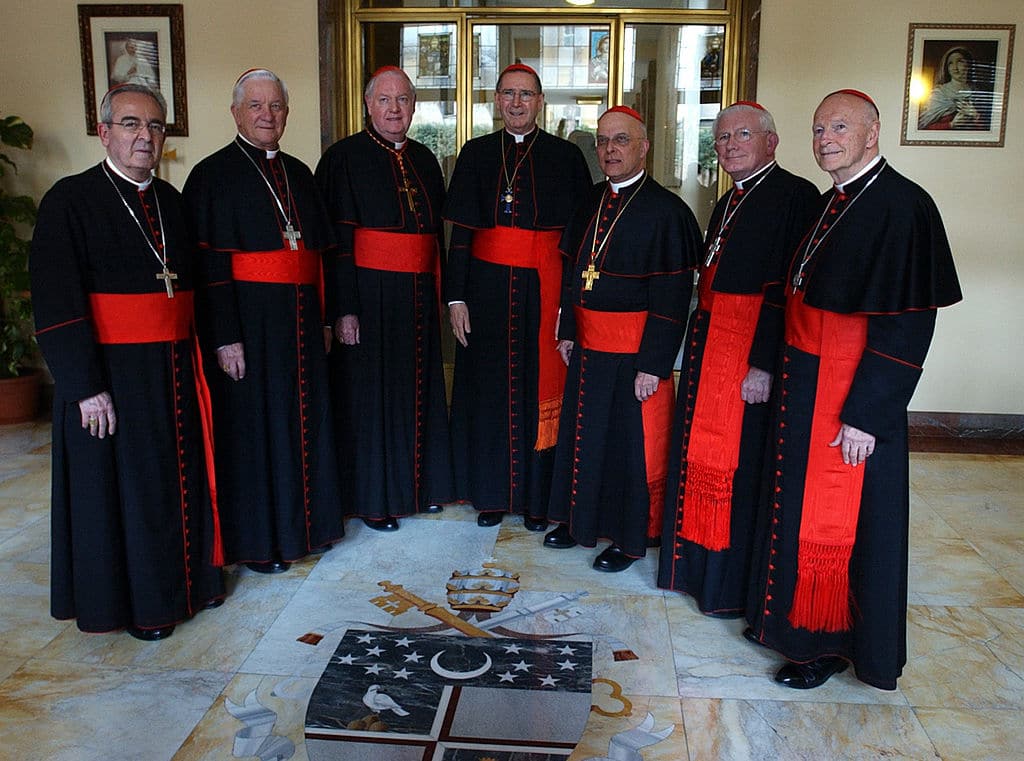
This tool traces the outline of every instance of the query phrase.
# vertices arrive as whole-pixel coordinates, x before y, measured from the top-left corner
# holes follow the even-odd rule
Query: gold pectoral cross
[[[409,211],[415,211],[414,196],[417,191],[415,187],[411,186],[406,178],[403,178],[404,185],[398,187],[398,191],[405,193],[408,205]]]
[[[155,275],[156,279],[163,279],[168,298],[174,298],[174,287],[172,281],[177,280],[178,279],[178,275],[167,268],[166,263],[163,266],[163,271]]]
[[[592,291],[594,282],[600,278],[600,272],[595,267],[593,263],[589,263],[588,268],[581,273],[581,278],[584,282],[583,291]]]
[[[297,240],[301,238],[301,232],[294,229],[293,225],[289,222],[286,226],[283,236],[288,242],[290,249],[294,251],[298,249]]]

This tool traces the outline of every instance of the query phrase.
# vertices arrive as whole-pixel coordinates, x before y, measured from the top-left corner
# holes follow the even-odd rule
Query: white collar
[[[523,134],[519,134],[513,133],[506,129],[505,128],[505,132],[510,135],[514,139],[516,143],[522,143],[527,136],[533,133],[534,129],[535,130],[539,128],[535,125],[528,133]]]
[[[644,170],[641,170],[637,175],[625,181],[618,183],[614,183],[609,180],[609,184],[613,193],[618,193],[622,189],[631,186],[643,178],[644,174]]]
[[[239,133],[237,137],[247,144],[254,148],[258,150],[264,150],[266,155],[266,159],[271,159],[275,158],[279,151],[279,149],[275,150],[269,150],[263,149],[259,146],[257,146],[243,136]]]
[[[877,155],[854,176],[842,183],[835,184],[836,190],[841,193],[844,192],[844,187],[862,177],[867,173],[882,160],[882,155]]]
[[[109,168],[112,171],[121,178],[130,183],[136,186],[139,191],[143,191],[149,187],[153,180],[152,174],[147,180],[140,182],[128,176],[117,167],[112,161],[108,155],[105,160],[106,164]]]
[[[736,189],[742,190],[744,189],[743,184],[751,180],[761,174],[767,171],[777,163],[773,160],[763,167],[741,180],[735,181]]]

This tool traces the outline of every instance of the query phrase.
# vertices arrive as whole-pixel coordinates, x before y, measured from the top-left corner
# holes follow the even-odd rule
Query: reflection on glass
[[[540,8],[566,8],[566,0],[531,0],[527,4],[521,0],[355,0],[355,7],[370,9],[393,8],[401,7],[410,8],[471,8],[476,7],[499,8],[522,8],[526,6]],[[727,0],[627,0],[596,0],[591,4],[586,6],[585,10],[608,8],[636,8],[686,10],[725,10]]]
[[[413,82],[417,92],[417,105],[408,135],[431,149],[441,164],[446,180],[450,177],[456,154],[456,80],[458,44],[455,24],[422,24],[372,23],[364,25],[364,69],[367,78],[381,66],[396,65],[403,69]]]
[[[624,87],[623,103],[634,108],[644,116],[651,146],[648,156],[648,168],[654,179],[682,197],[694,212],[702,226],[706,226],[717,197],[717,165],[710,134],[710,124],[722,106],[721,56],[724,26],[658,24],[628,24],[625,30]]]

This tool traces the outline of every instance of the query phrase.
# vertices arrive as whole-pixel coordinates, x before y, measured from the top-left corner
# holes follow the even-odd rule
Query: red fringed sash
[[[840,414],[867,341],[867,318],[860,315],[844,315],[816,309],[803,303],[802,294],[796,294],[788,300],[786,319],[786,343],[820,358],[814,409],[810,435],[797,558],[797,581],[789,620],[792,626],[815,631],[846,631],[852,626],[849,574],[849,565],[855,538],[863,487],[864,466],[847,466],[842,459],[841,448],[828,446],[841,428]]]
[[[164,290],[157,293],[135,294],[93,293],[89,296],[95,336],[100,344],[151,343],[180,341],[192,338],[192,355],[203,440],[204,458],[211,502],[213,531],[213,555],[210,563],[218,567],[224,564],[215,475],[212,412],[209,389],[206,382],[198,342],[193,331],[194,313],[194,297],[192,291],[177,291],[173,299],[167,298]]]
[[[661,380],[655,393],[641,405],[646,472],[649,500],[647,534],[649,540],[660,536],[664,504],[664,491],[668,468],[671,426],[675,400],[673,385],[669,380]],[[575,306],[574,310],[577,330],[577,342],[581,348],[612,353],[636,353],[640,347],[648,312],[602,312]]]
[[[740,394],[742,382],[749,370],[748,359],[763,299],[762,295],[738,295],[712,292],[709,288],[701,288],[700,309],[710,312],[709,326],[700,371],[700,378],[689,435],[683,498],[683,520],[681,536],[712,551],[722,551],[730,546],[731,513],[734,475],[739,463],[742,427],[746,404]],[[713,280],[713,270],[702,274],[702,285]]]
[[[557,440],[558,424],[567,369],[557,349],[556,324],[560,298],[562,270],[562,258],[558,245],[561,236],[559,231],[540,231],[500,226],[476,230],[473,235],[472,256],[483,261],[505,266],[536,269],[539,277],[541,306],[538,336],[539,365],[538,378],[538,402],[539,408],[538,431],[534,450],[541,451],[554,446]]]

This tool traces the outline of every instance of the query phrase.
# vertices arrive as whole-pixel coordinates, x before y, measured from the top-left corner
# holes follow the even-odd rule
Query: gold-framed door
[[[338,116],[325,131],[325,143],[359,130],[363,125],[362,88],[370,73],[381,65],[399,65],[412,75],[418,91],[418,108],[412,136],[432,146],[448,176],[459,149],[472,136],[501,126],[493,120],[493,80],[503,67],[517,58],[539,70],[548,104],[540,118],[543,128],[557,134],[564,119],[563,136],[569,137],[570,126],[590,130],[606,106],[623,104],[638,108],[646,116],[652,145],[648,166],[653,177],[682,196],[705,224],[723,179],[710,143],[710,122],[723,104],[754,95],[757,55],[751,60],[747,46],[756,51],[756,0],[727,0],[722,10],[551,8],[414,7],[370,8],[364,0],[337,0],[335,57],[328,80],[333,82],[330,111]],[[591,61],[603,36],[607,43],[607,62]]]

